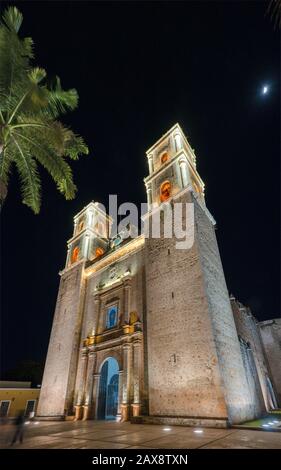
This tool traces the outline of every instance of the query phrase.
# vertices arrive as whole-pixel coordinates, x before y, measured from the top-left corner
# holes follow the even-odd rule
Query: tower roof
[[[156,141],[146,152],[146,154],[148,154],[154,150],[155,148],[156,147],[171,134],[175,132],[177,130],[184,138],[187,144],[189,145],[187,141],[186,137],[181,127],[178,123],[176,123],[164,134],[163,134],[161,138]]]
[[[110,221],[112,221],[112,220],[111,216],[108,215],[103,208],[102,204],[101,204],[98,202],[91,201],[91,202],[76,214],[75,213],[74,220],[76,220],[84,213],[88,210],[92,210],[97,212],[101,215],[106,218]]]

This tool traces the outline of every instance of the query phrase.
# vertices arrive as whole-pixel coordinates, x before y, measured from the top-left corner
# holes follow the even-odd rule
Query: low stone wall
[[[131,423],[136,424],[152,424],[175,425],[193,427],[197,427],[224,428],[228,428],[229,424],[228,420],[224,419],[216,418],[209,418],[191,417],[183,417],[161,416],[140,416],[131,418]]]

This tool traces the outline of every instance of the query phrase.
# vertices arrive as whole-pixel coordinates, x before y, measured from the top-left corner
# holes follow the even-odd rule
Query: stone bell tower
[[[204,203],[204,184],[196,169],[196,158],[193,150],[186,139],[179,125],[177,124],[172,127],[168,133],[147,151],[148,164],[149,168],[149,176],[144,179],[147,193],[147,199],[149,208],[154,204],[160,205],[164,201],[177,194],[189,185],[200,198],[201,202]]]
[[[111,225],[111,220],[100,207],[98,203],[92,202],[74,217],[74,229],[72,238],[68,242],[68,248],[65,268],[60,273],[61,278],[52,328],[37,412],[37,416],[43,418],[62,418],[73,409],[73,399],[76,375],[83,309],[85,289],[85,283],[84,268],[87,261],[99,257],[105,252],[108,245]]]
[[[157,422],[186,423],[216,426],[226,426],[228,421],[235,422],[253,418],[253,408],[244,370],[237,333],[235,326],[214,229],[215,221],[206,207],[204,195],[204,184],[197,171],[195,155],[179,125],[177,123],[147,151],[149,175],[145,180],[149,210],[147,216],[150,221],[152,212],[163,211],[169,204],[174,217],[175,203],[193,203],[193,218],[183,210],[182,223],[194,237],[191,247],[179,250],[175,234],[170,238],[164,238],[162,229],[159,238],[147,237],[145,242],[146,289],[147,297],[147,349],[149,401],[149,415]]]
[[[68,251],[67,255],[66,268],[70,267],[74,263],[83,258],[86,259],[93,259],[103,254],[107,250],[109,237],[111,226],[111,219],[100,207],[98,203],[91,202],[78,213],[74,218],[74,230],[72,238],[68,242]]]

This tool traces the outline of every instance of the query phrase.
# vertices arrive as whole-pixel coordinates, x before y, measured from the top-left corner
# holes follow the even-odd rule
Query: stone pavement
[[[110,421],[79,421],[77,422],[43,422],[27,424],[23,444],[14,445],[13,448],[32,449],[70,449],[74,448],[85,449],[120,449],[124,448],[139,449],[193,449],[197,448],[208,449],[226,448],[231,449],[271,449],[276,448],[281,449],[281,433],[277,432],[234,429],[218,429],[204,428],[199,434],[197,428],[174,426],[121,423]],[[0,433],[0,449],[9,447],[14,430],[12,425],[1,426]]]

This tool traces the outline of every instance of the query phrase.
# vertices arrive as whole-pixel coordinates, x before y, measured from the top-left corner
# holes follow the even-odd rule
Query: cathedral
[[[144,180],[147,194],[147,221],[158,211],[160,216],[168,205],[173,213],[176,202],[193,204],[193,243],[186,249],[178,249],[175,237],[165,237],[161,228],[158,237],[142,234],[135,236],[111,235],[112,219],[96,202],[91,202],[74,217],[73,235],[69,240],[65,267],[60,273],[60,283],[37,413],[40,419],[113,420],[222,427],[256,418],[281,405],[281,319],[275,319],[259,323],[248,309],[228,293],[215,233],[215,221],[205,204],[204,184],[196,168],[196,157],[180,126],[176,124],[147,151],[148,175]],[[183,224],[188,224],[188,217],[182,213]]]

